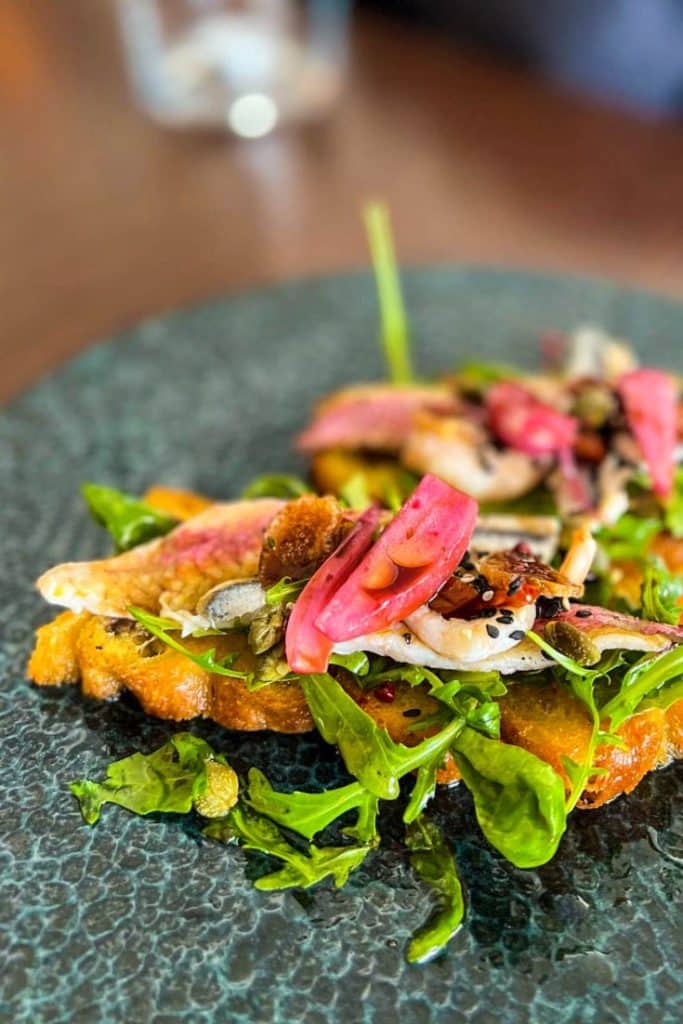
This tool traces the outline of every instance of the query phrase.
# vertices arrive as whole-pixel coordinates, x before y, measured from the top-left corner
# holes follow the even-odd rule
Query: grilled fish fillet
[[[264,532],[284,503],[273,498],[250,501],[213,504],[166,535],[111,558],[91,562],[65,563],[49,570],[37,580],[38,590],[47,601],[77,612],[84,611],[116,618],[128,617],[131,604],[155,613],[162,609],[193,611],[197,601],[210,587],[226,579],[238,579],[256,575],[262,548]]]

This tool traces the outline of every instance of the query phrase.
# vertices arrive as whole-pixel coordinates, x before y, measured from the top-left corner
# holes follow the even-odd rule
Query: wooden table
[[[256,142],[165,132],[134,111],[127,96],[111,9],[104,0],[0,1],[0,398],[10,395],[78,349],[149,314],[261,282],[358,266],[367,259],[358,210],[367,196],[382,195],[390,202],[402,260],[409,263],[450,260],[510,264],[602,274],[680,294],[683,280],[683,131],[673,124],[647,122],[554,92],[526,75],[459,51],[450,41],[368,13],[357,19],[349,88],[335,116],[320,129],[292,131]]]

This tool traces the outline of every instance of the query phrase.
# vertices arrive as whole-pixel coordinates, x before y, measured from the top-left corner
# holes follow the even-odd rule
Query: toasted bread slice
[[[207,716],[227,728],[242,731],[266,730],[297,734],[314,728],[303,693],[297,683],[277,682],[251,692],[244,681],[212,674],[153,638],[133,622],[67,612],[39,629],[28,669],[29,677],[40,686],[80,681],[84,694],[99,699],[114,699],[125,689],[134,694],[147,714],[178,721]],[[525,748],[553,766],[570,788],[562,757],[580,762],[586,757],[591,729],[586,708],[559,684],[515,683],[501,699],[501,739]],[[634,788],[645,774],[683,754],[683,699],[667,710],[651,709],[630,718],[617,730],[626,747],[611,745],[598,748],[597,765],[607,771],[594,777],[583,795],[580,807],[597,807]],[[362,708],[398,742],[413,746],[435,729],[415,729],[416,724],[438,711],[439,705],[423,688],[397,684],[393,700],[382,700],[377,691],[363,693],[348,675],[343,683]],[[251,671],[256,664],[243,636],[237,635],[184,640],[187,647],[197,653],[216,646],[218,657],[237,652],[236,668]],[[460,777],[452,757],[448,754],[438,778],[440,783],[452,783]]]

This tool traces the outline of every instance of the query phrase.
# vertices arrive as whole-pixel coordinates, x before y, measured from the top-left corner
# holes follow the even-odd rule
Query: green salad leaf
[[[676,539],[683,537],[683,468],[678,467],[675,472],[673,492],[664,505],[664,525]]]
[[[436,760],[431,760],[420,766],[417,770],[415,783],[403,815],[403,823],[410,824],[416,820],[434,796],[436,790],[438,766]]]
[[[383,203],[374,202],[367,205],[363,212],[377,289],[382,328],[381,336],[390,379],[394,384],[409,384],[413,379],[407,322],[394,250],[388,210]]]
[[[376,844],[370,843],[359,845],[320,847],[310,844],[305,852],[300,851],[286,840],[277,826],[272,821],[239,804],[226,817],[212,823],[204,829],[204,834],[209,838],[227,843],[238,843],[247,850],[257,851],[281,860],[284,866],[279,870],[261,877],[254,882],[255,888],[264,891],[271,891],[295,887],[307,888],[331,876],[336,886],[341,887],[347,882],[350,873],[358,867]]]
[[[607,701],[600,709],[601,716],[609,721],[612,730],[617,730],[621,724],[643,706],[669,706],[676,698],[676,693],[680,691],[683,678],[683,645],[678,645],[663,653],[644,656],[630,666],[622,678],[618,692]]]
[[[295,580],[285,577],[266,590],[266,602],[268,606],[274,606],[295,601],[306,585],[310,578]]]
[[[652,621],[677,625],[683,610],[678,602],[683,595],[683,577],[679,574],[671,574],[660,564],[651,564],[644,567],[641,594],[642,617]]]
[[[108,765],[105,781],[98,783],[87,779],[71,782],[70,789],[77,799],[85,822],[93,826],[99,819],[102,806],[106,803],[114,803],[140,815],[161,812],[188,813],[191,809],[195,800],[205,792],[207,784],[207,763],[212,760],[227,764],[224,758],[215,755],[213,749],[203,740],[188,733],[178,733],[157,750],[147,755],[136,753]]]
[[[625,514],[613,525],[603,527],[596,532],[595,536],[599,546],[608,563],[617,560],[634,560],[640,563],[646,556],[647,549],[653,538],[661,529],[661,523],[659,519],[651,517],[642,517],[632,514]]]
[[[455,718],[438,733],[411,748],[393,741],[386,730],[376,724],[329,674],[314,674],[301,677],[301,683],[308,705],[317,728],[326,741],[337,746],[348,770],[369,791],[381,799],[395,799],[399,794],[399,779],[429,761],[440,762],[453,740],[464,727],[463,719]]]
[[[298,477],[287,474],[265,474],[255,478],[246,486],[241,495],[242,499],[253,499],[265,497],[281,498],[286,500],[295,499],[309,493],[313,493],[311,487]]]
[[[334,653],[330,655],[329,662],[332,665],[343,668],[356,676],[364,677],[370,672],[370,662],[367,653],[358,651],[346,655]]]
[[[248,673],[236,670],[231,667],[238,656],[234,652],[220,659],[216,658],[216,651],[214,647],[199,654],[191,651],[172,635],[167,624],[173,620],[166,620],[147,612],[142,609],[131,606],[128,611],[146,630],[173,650],[184,655],[190,660],[209,672],[232,678],[247,679]],[[214,631],[205,631],[210,635],[214,635]],[[172,623],[177,628],[178,624]]]
[[[477,820],[488,841],[512,863],[519,868],[531,868],[545,863],[553,857],[566,826],[564,786],[560,777],[551,766],[522,748],[486,737],[470,727],[465,727],[453,742],[452,749],[465,784],[473,795]]]
[[[378,805],[377,799],[357,782],[339,788],[317,793],[299,792],[283,793],[273,789],[265,775],[255,768],[251,768],[248,775],[248,789],[247,802],[252,808],[275,822],[296,832],[309,840],[342,815],[355,809],[363,818],[357,838],[369,843],[376,834],[375,821]]]
[[[152,539],[166,534],[178,524],[178,520],[158,511],[136,498],[111,487],[88,482],[81,485],[82,494],[95,521],[106,528],[114,540],[117,552],[123,552]]]
[[[409,945],[406,958],[410,962],[421,964],[430,961],[442,951],[461,926],[465,910],[464,898],[453,855],[437,825],[430,819],[422,816],[409,825],[406,831],[406,845],[410,852],[410,862],[418,877],[434,889],[438,905],[428,922],[413,937]]]
[[[478,394],[485,392],[493,384],[506,380],[516,380],[522,376],[521,371],[517,368],[504,364],[488,362],[476,362],[472,361],[459,366],[455,374],[457,386],[463,391]]]

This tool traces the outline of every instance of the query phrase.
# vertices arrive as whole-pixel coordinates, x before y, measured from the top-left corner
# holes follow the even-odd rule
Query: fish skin
[[[641,619],[637,617],[613,611],[597,606],[579,604],[556,616],[553,621],[562,621],[567,622],[589,635],[607,627],[639,634],[646,636],[663,636],[679,642],[683,641],[683,626],[657,622]],[[533,629],[542,629],[544,622],[539,619]],[[589,617],[584,614],[590,612]]]
[[[154,613],[164,609],[193,611],[199,598],[213,586],[226,579],[244,578],[256,575],[265,530],[284,503],[280,500],[264,498],[250,501],[215,504],[180,525],[168,534],[114,557],[90,562],[64,563],[49,570],[38,579],[36,586],[46,600],[75,612],[86,611],[99,615],[124,618],[130,616],[128,609],[132,604]]]
[[[317,406],[312,422],[297,439],[297,447],[299,451],[312,452],[330,448],[353,449],[376,449],[386,451],[399,451],[411,430],[416,412],[426,410],[444,414],[453,412],[456,405],[455,397],[446,388],[432,387],[400,387],[384,384],[367,384],[348,388],[331,395]]]

